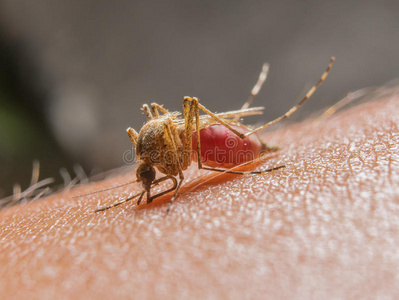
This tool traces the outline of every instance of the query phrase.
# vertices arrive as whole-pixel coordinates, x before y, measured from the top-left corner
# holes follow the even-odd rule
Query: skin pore
[[[58,193],[39,201],[6,209],[0,212],[0,293],[4,299],[19,298],[28,295],[33,299],[94,298],[108,299],[115,298],[181,298],[266,299],[296,298],[361,299],[392,298],[399,293],[399,173],[399,89],[393,89],[371,95],[373,100],[326,118],[308,120],[259,135],[265,140],[282,148],[267,160],[248,166],[253,171],[285,164],[285,168],[263,175],[241,176],[198,171],[194,163],[185,173],[186,180],[169,214],[164,213],[171,194],[155,199],[149,206],[143,200],[139,207],[134,201],[94,214],[95,209],[121,200],[141,191],[138,184],[77,198],[73,196],[111,187],[134,180],[134,173],[122,175],[65,192]],[[162,182],[156,190],[168,188],[168,182]]]

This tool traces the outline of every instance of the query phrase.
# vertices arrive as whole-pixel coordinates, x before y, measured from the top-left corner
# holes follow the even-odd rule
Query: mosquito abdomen
[[[244,139],[240,138],[234,133],[223,125],[219,124],[215,124],[200,130],[202,164],[212,167],[217,167],[230,168],[253,160],[257,158],[263,148],[263,144],[255,134],[249,136]],[[193,132],[192,141],[193,150],[195,150],[197,146],[197,135]],[[249,132],[245,128],[235,125],[230,126],[242,133]]]

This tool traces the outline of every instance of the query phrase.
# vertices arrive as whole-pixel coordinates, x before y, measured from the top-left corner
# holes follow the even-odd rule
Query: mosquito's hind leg
[[[267,78],[267,76],[269,69],[269,65],[268,63],[264,63],[262,67],[261,73],[259,75],[258,80],[253,88],[249,97],[242,107],[241,109],[247,109],[252,103],[255,98],[258,94]]]
[[[260,131],[276,123],[277,123],[293,114],[305,101],[310,98],[313,94],[324,81],[326,78],[330,70],[335,59],[334,57],[331,57],[330,61],[326,70],[322,75],[318,82],[311,88],[302,100],[283,115],[279,117],[274,120],[267,123],[249,132],[244,135],[246,137],[250,135]]]
[[[185,97],[183,105],[185,122],[186,123],[185,136],[189,136],[190,140],[185,142],[187,142],[185,150],[191,153],[192,147],[191,139],[192,133],[192,126],[194,117],[195,115],[196,123],[197,147],[196,151],[197,155],[198,169],[202,169],[211,171],[242,175],[257,174],[262,174],[276,170],[277,170],[286,166],[283,165],[272,168],[259,171],[243,171],[245,172],[238,171],[234,171],[223,169],[213,168],[209,167],[205,167],[202,165],[201,150],[200,136],[199,117],[199,104],[197,98],[193,98]],[[190,108],[189,106],[189,102],[191,102]]]
[[[202,167],[202,169],[211,171],[224,173],[242,175],[247,175],[256,174],[260,175],[277,170],[285,167],[285,165],[281,165],[279,166],[263,170],[257,171],[234,171],[223,169],[214,168],[208,167]]]

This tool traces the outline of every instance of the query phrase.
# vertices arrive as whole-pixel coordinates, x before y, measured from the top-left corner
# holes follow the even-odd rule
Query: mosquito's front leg
[[[145,193],[145,191],[143,191],[139,193],[134,195],[134,196],[129,197],[124,200],[113,204],[102,208],[97,209],[93,212],[97,212],[104,211],[117,206],[127,202],[137,197],[139,197],[139,201],[141,201],[142,198]]]
[[[177,179],[172,176],[165,176],[155,180],[152,184],[152,186],[158,185],[161,182],[169,179],[173,181],[173,186],[169,189],[163,192],[161,192],[155,195],[148,199],[148,203],[152,202],[152,200],[176,189],[177,185]],[[139,197],[138,202],[137,200],[137,205],[139,205],[146,191],[143,191],[139,193],[127,198],[122,201],[113,204],[102,208],[96,209],[95,212],[98,212],[107,210],[114,207],[118,206],[131,200],[135,198]]]
[[[173,133],[171,129],[171,120],[169,120],[169,122],[165,124],[164,131],[165,131],[165,135],[166,143],[170,145],[172,148],[175,155],[174,159],[175,159],[177,164],[179,176],[180,181],[179,182],[176,188],[175,192],[168,205],[167,212],[168,213],[173,202],[177,196],[184,179],[183,170],[180,162],[180,158],[179,158],[177,149]]]
[[[156,103],[151,103],[151,110],[154,117],[157,118],[159,117],[159,111],[160,111],[165,114],[169,113],[168,112],[164,107],[163,109],[163,106]]]
[[[159,197],[172,191],[176,189],[178,185],[176,178],[172,176],[168,175],[155,180],[152,184],[153,186],[156,185],[157,185],[161,182],[169,179],[173,181],[173,185],[171,188],[157,194],[148,198],[147,200],[147,204],[152,202],[154,199]],[[138,206],[140,203],[142,198],[141,197],[137,203]]]
[[[144,112],[147,118],[147,120],[152,120],[154,118],[151,111],[150,107],[146,104],[144,104],[142,108],[142,109]]]
[[[133,128],[129,127],[130,128],[126,128],[128,129],[126,130],[129,137],[134,146],[138,145],[137,144],[138,134]]]

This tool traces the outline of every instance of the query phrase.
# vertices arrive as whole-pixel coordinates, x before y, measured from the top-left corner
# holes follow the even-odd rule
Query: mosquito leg
[[[170,121],[166,124],[164,129],[166,134],[165,135],[166,142],[169,143],[172,148],[174,153],[175,153],[175,157],[174,158],[177,162],[178,171],[180,180],[175,191],[175,192],[168,205],[167,212],[169,212],[170,208],[171,205],[177,196],[184,179],[183,170],[180,162],[180,158],[178,157],[178,153],[177,148],[175,143],[175,139],[172,132],[171,127],[171,120],[168,120]]]
[[[149,203],[154,199],[170,192],[176,189],[178,185],[177,182],[176,178],[172,176],[165,176],[155,180],[152,184],[152,186],[158,185],[161,182],[169,179],[173,181],[173,187],[165,191],[159,193],[151,197]],[[133,196],[129,197],[124,200],[102,208],[96,209],[95,212],[104,211],[109,209],[127,202],[135,198],[139,197],[138,202],[137,200],[137,205],[139,205],[146,191],[143,191]],[[126,185],[127,184],[125,184],[118,186],[118,187]],[[108,190],[110,189],[104,189],[106,190],[101,190],[103,191]],[[129,184],[132,182],[128,183]]]
[[[192,103],[193,107],[195,104],[195,111],[196,125],[197,143],[197,148],[196,150],[197,154],[198,168],[201,169],[202,169],[201,145],[200,138],[200,133],[199,114],[199,109],[198,104],[199,106],[198,100],[197,100]]]
[[[136,146],[137,142],[138,134],[133,128],[129,127],[130,128],[126,128],[128,129],[126,130],[129,137],[134,146]]]
[[[196,151],[197,153],[198,169],[203,169],[218,172],[222,172],[227,173],[244,175],[251,174],[262,174],[276,170],[285,167],[284,165],[269,169],[258,171],[249,172],[233,171],[222,169],[213,168],[207,167],[202,167],[201,152],[200,136],[199,117],[199,110],[201,106],[198,102],[198,98],[185,97],[183,105],[186,127],[185,133],[187,137],[189,134],[191,138],[192,132],[192,126],[194,114],[193,110],[195,111],[196,123],[197,147]],[[190,108],[188,108],[188,103],[191,102]],[[192,149],[192,146],[190,142],[190,149]],[[186,150],[188,149],[188,145],[185,149]],[[220,122],[224,125],[226,124]],[[228,128],[230,126],[225,126]],[[236,131],[232,130],[234,133]]]
[[[274,168],[258,171],[248,171],[244,172],[238,171],[233,171],[222,169],[213,168],[207,167],[203,167],[202,164],[201,150],[200,141],[199,118],[199,114],[198,99],[194,98],[191,101],[190,113],[193,107],[194,107],[196,120],[196,124],[197,144],[197,150],[196,148],[198,164],[198,169],[210,170],[211,171],[242,175],[253,174],[262,174],[276,170],[285,167],[284,165],[279,166]],[[190,118],[191,122],[192,122],[192,117]]]
[[[330,70],[335,59],[336,58],[332,57],[325,72],[324,72],[319,80],[316,84],[316,85],[312,87],[301,101],[287,112],[283,115],[279,117],[274,120],[267,123],[257,128],[252,131],[245,134],[244,135],[245,137],[260,131],[274,124],[279,122],[284,119],[288,118],[291,115],[308,99],[312,96],[312,95],[324,81],[326,78]]]
[[[178,158],[178,154],[177,147],[175,141],[175,137],[173,133],[177,133],[175,132],[176,131],[172,132],[171,127],[171,120],[169,120],[169,122],[164,125],[165,137],[165,142],[169,145],[173,152],[175,157],[172,158],[173,161],[176,161],[176,164],[178,168],[178,171],[180,179],[182,179],[184,178],[183,174],[183,170],[181,164],[179,156]]]
[[[144,194],[145,193],[142,193],[139,198],[137,202],[137,207],[141,202],[143,198]]]
[[[171,206],[176,198],[180,189],[181,186],[183,182],[183,179],[180,179],[179,183],[172,198],[170,200],[168,204],[167,211],[165,212],[169,213]]]
[[[251,105],[256,96],[257,96],[263,85],[266,80],[269,69],[269,65],[268,63],[264,63],[262,67],[261,74],[260,72],[258,80],[253,88],[249,97],[242,107],[241,110],[246,109]]]
[[[184,100],[192,102],[194,101],[197,102],[196,107],[201,110],[207,114],[214,119],[214,120],[223,125],[230,130],[235,134],[241,138],[243,139],[245,138],[245,134],[241,133],[232,127],[227,123],[220,118],[215,114],[210,111],[198,102],[198,99],[194,97],[195,98],[187,97],[188,96],[184,97]]]
[[[152,120],[154,118],[151,112],[151,110],[147,104],[144,104],[142,108],[142,109],[144,112],[147,118],[147,120]]]
[[[199,119],[199,106],[198,99],[196,98],[191,98],[191,100],[185,99],[184,98],[185,103],[191,102],[190,110],[189,112],[189,116],[186,120],[186,133],[187,135],[190,131],[190,135],[192,131],[192,126],[194,117],[194,113],[195,115],[196,122],[195,123],[196,127],[197,143],[197,150],[196,148],[197,157],[198,169],[202,169],[201,148],[200,130]],[[190,143],[190,153],[192,149],[192,146]],[[188,126],[187,122],[189,122]]]
[[[200,130],[199,121],[199,115],[198,98],[193,98],[185,97],[183,101],[183,107],[185,122],[185,137],[186,137],[184,149],[191,155],[192,147],[192,134],[194,117],[195,115],[196,123],[197,147],[196,151],[197,155],[198,169],[202,169],[201,152]],[[183,157],[190,160],[190,156]]]
[[[198,99],[194,98],[192,101],[191,106],[195,106],[197,137],[197,147],[196,152],[197,150],[198,169],[210,170],[210,171],[227,173],[232,174],[244,175],[253,174],[262,174],[283,168],[286,167],[283,165],[272,168],[259,171],[234,171],[222,169],[207,167],[202,166],[201,148],[200,143],[199,117],[199,106]]]
[[[156,107],[156,106],[153,105],[153,102],[151,105],[151,110],[153,115],[155,119],[159,117],[159,112]]]
[[[183,112],[185,123],[185,132],[184,149],[184,153],[182,153],[182,168],[186,169],[185,168],[190,165],[191,161],[192,141],[192,137],[194,113],[195,106],[188,99],[184,99],[183,102]]]
[[[117,206],[127,202],[135,198],[140,196],[139,201],[142,198],[145,192],[146,191],[143,191],[139,193],[134,195],[134,196],[129,197],[124,200],[102,208],[97,209],[93,212],[97,212],[104,211]]]
[[[173,185],[171,188],[152,196],[148,199],[147,200],[147,204],[151,203],[154,199],[159,197],[172,191],[176,189],[178,185],[177,180],[175,177],[168,175],[163,177],[162,177],[154,181],[152,185],[157,185],[161,182],[169,179],[173,181]],[[140,203],[138,200],[137,205],[141,204]],[[139,200],[141,200],[140,198]]]
[[[172,191],[176,189],[178,185],[177,180],[175,177],[171,176],[165,176],[161,178],[153,182],[155,183],[152,184],[159,184],[159,183],[168,179],[172,180],[173,182],[173,186],[169,189],[159,193],[155,195],[150,198],[148,203],[152,202],[154,199],[159,197]]]
[[[163,106],[156,103],[151,103],[151,108],[152,112],[155,117],[155,118],[159,117],[159,113],[158,110],[162,112],[163,114],[167,114],[169,112],[164,108],[163,107]]]
[[[234,171],[222,169],[206,167],[202,167],[202,169],[207,170],[224,173],[233,174],[243,175],[258,174],[262,175],[263,174],[277,170],[285,167],[285,165],[281,165],[273,168],[257,171]]]

